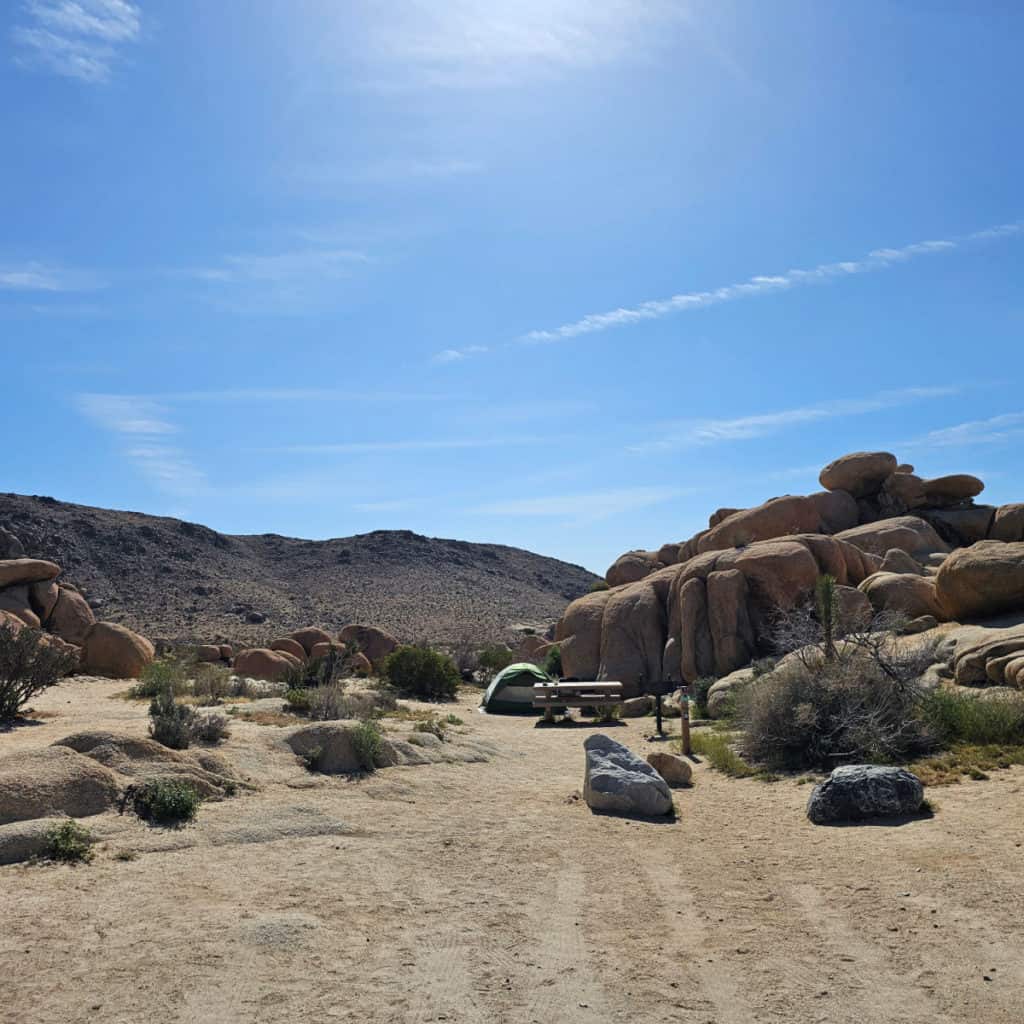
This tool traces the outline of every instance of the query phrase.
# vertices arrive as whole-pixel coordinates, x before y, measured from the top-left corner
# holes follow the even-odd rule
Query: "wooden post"
[[[656,697],[656,718],[657,732],[659,736],[663,736],[662,711],[662,697],[660,693]]]
[[[687,692],[684,690],[680,701],[681,723],[681,741],[682,753],[685,755],[691,755],[690,719],[689,716],[689,701]]]

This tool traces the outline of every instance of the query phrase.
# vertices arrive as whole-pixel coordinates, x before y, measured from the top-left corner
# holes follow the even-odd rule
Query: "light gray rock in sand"
[[[586,766],[583,793],[588,806],[593,810],[649,817],[664,816],[672,810],[672,794],[666,782],[651,765],[619,743],[604,734],[594,734],[584,742]]]

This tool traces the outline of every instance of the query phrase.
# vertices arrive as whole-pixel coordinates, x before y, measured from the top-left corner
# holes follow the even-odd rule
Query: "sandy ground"
[[[582,741],[592,728],[536,729],[533,720],[479,716],[468,693],[460,710],[468,736],[492,741],[503,752],[489,763],[391,769],[364,780],[321,779],[266,754],[258,725],[237,726],[224,751],[245,770],[266,775],[263,791],[203,807],[197,825],[170,832],[106,814],[88,821],[108,837],[89,867],[34,865],[0,868],[0,1018],[5,1024],[185,1022],[563,1022],[867,1022],[1020,1021],[1024,1012],[1024,769],[932,792],[939,814],[896,827],[814,828],[803,815],[808,786],[728,780],[699,764],[692,789],[678,791],[676,824],[654,824],[593,815],[575,795],[582,784]],[[71,680],[38,699],[37,707],[56,716],[0,736],[0,752],[44,743],[85,727],[144,733],[145,706],[109,699],[123,684]],[[615,727],[612,734],[636,750],[649,750],[650,718]],[[139,851],[134,861],[115,859],[125,850]]]

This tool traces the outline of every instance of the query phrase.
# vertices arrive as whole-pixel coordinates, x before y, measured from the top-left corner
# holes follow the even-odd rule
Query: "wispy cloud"
[[[1021,234],[1024,230],[1023,221],[974,232],[964,240],[928,240],[896,248],[879,248],[857,259],[821,264],[809,269],[792,269],[780,274],[755,276],[746,281],[719,287],[711,290],[680,293],[665,299],[648,301],[632,307],[623,307],[605,312],[589,314],[579,319],[551,329],[539,329],[528,332],[520,341],[530,343],[554,342],[730,302],[788,290],[805,285],[822,283],[889,268],[922,256],[955,250],[966,241],[982,242]]]
[[[103,287],[103,282],[98,276],[88,271],[72,270],[34,261],[30,261],[19,265],[0,265],[0,290],[58,293],[63,292],[86,291]]]
[[[688,492],[684,489],[640,486],[627,488],[562,495],[544,495],[532,498],[505,500],[479,505],[469,511],[483,515],[509,517],[551,518],[577,523],[598,521],[665,502]]]
[[[485,438],[423,439],[407,439],[383,441],[301,444],[278,446],[256,449],[262,453],[299,454],[365,454],[391,452],[422,452],[477,449],[550,444],[553,439],[549,436],[532,436]]]
[[[427,87],[458,89],[513,85],[557,71],[601,67],[614,62],[647,56],[661,44],[665,34],[658,30],[685,17],[687,5],[680,0],[522,0],[501,5],[489,0],[400,0],[370,7],[368,17],[361,21],[346,13],[326,11],[316,42],[324,60],[337,62],[343,53],[349,65],[359,67],[362,86],[385,91]]]
[[[924,400],[949,396],[958,393],[958,387],[914,387],[882,392],[865,398],[831,401],[773,412],[726,419],[683,420],[669,426],[661,437],[629,446],[627,450],[638,453],[647,453],[754,439],[774,434],[795,426],[901,407]]]
[[[193,403],[234,403],[299,402],[392,403],[469,401],[467,397],[450,393],[353,390],[329,388],[236,388],[228,389],[169,392],[159,394],[118,396],[134,402],[154,402],[166,404]]]
[[[443,350],[435,354],[432,358],[433,363],[447,364],[462,361],[473,356],[485,353],[489,351],[488,346],[475,344],[457,348],[451,348]]]
[[[904,447],[919,448],[965,446],[1003,443],[1024,436],[1024,412],[1014,412],[999,415],[985,419],[969,421],[952,426],[931,431],[920,437],[903,443]]]
[[[21,8],[24,20],[15,26],[12,33],[17,50],[16,59],[21,66],[41,69],[90,83],[99,83],[107,80],[124,47],[138,40],[141,30],[141,9],[129,0],[25,0]]]
[[[181,448],[170,442],[170,437],[180,432],[171,418],[169,410],[163,405],[150,399],[127,395],[96,393],[84,393],[76,396],[76,405],[81,413],[105,430],[113,434],[123,442],[122,455],[129,460],[142,475],[161,491],[179,497],[192,496],[206,484],[204,474]]]

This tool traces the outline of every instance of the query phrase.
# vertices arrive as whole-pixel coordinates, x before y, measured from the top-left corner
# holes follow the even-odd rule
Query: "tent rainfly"
[[[536,714],[540,712],[532,706],[534,684],[540,682],[551,682],[551,677],[533,663],[516,663],[505,668],[495,676],[488,688],[481,703],[482,709],[487,713],[510,714]]]

